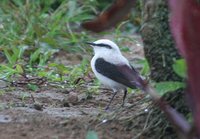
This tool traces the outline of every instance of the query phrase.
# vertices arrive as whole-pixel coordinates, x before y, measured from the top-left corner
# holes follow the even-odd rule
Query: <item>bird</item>
[[[124,106],[126,95],[127,97],[127,88],[129,88],[136,89],[134,88],[144,89],[145,83],[145,82],[140,75],[124,56],[122,54],[117,44],[110,40],[106,39],[101,39],[94,42],[85,42],[89,45],[92,46],[94,51],[94,55],[90,63],[91,65],[92,70],[94,73],[97,79],[103,84],[109,88],[113,90],[113,94],[108,104],[105,109],[108,110],[114,98],[119,91],[123,91],[124,93],[122,104],[122,106]]]

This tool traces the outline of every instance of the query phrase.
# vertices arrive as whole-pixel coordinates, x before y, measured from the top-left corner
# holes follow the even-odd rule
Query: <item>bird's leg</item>
[[[108,110],[110,105],[117,93],[116,89],[115,91],[114,89],[114,93],[112,97],[109,102],[110,103],[106,106],[105,110]]]
[[[124,92],[123,100],[122,104],[122,108],[123,107],[125,103],[125,99],[127,95],[127,89],[125,89]]]

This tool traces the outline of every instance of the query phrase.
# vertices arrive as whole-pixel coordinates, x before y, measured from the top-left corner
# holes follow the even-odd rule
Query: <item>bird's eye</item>
[[[101,44],[96,44],[97,46],[104,47],[110,49],[111,49],[113,48],[109,45],[108,44],[100,43]]]

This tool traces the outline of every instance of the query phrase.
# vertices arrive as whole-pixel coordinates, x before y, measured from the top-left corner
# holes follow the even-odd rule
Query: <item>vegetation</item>
[[[93,92],[98,92],[99,84],[97,80],[93,79],[90,74],[89,58],[87,57],[87,53],[91,53],[91,49],[84,44],[84,42],[96,40],[99,36],[81,29],[80,25],[83,21],[94,18],[97,13],[102,10],[110,4],[110,1],[88,0],[84,0],[80,1],[76,0],[50,0],[46,1],[40,0],[35,1],[27,0],[2,0],[0,6],[0,60],[2,63],[0,66],[0,79],[8,84],[1,88],[11,87],[9,86],[19,87],[19,86],[33,92],[38,91],[43,86],[48,86],[65,89],[78,89],[85,93],[87,98],[91,98]],[[169,80],[162,82],[154,82],[152,81],[160,95],[165,95],[170,92],[180,89],[185,88],[183,81],[186,76],[184,60],[173,60],[173,64],[169,68],[175,75],[177,80]],[[133,14],[132,17],[136,16],[137,19],[134,18],[123,22],[117,26],[118,27],[111,32],[104,32],[99,35],[111,35],[113,40],[119,44],[126,44],[127,42],[136,41],[131,37],[126,36],[139,28],[133,27],[132,22],[139,24],[141,18]],[[56,61],[55,57],[64,51],[66,55],[70,53],[75,54],[81,53],[80,64],[74,65],[68,64],[64,64],[60,61]],[[150,68],[147,60],[143,59],[137,61],[141,68],[140,72],[144,76],[148,76],[150,72]],[[87,134],[86,139],[98,138],[96,132],[91,130]],[[131,50],[125,45],[124,47],[120,46],[121,50],[126,52]],[[26,94],[21,96],[22,102],[26,98]],[[85,84],[89,79],[92,85]],[[157,45],[161,42],[154,41]]]
[[[1,20],[0,23],[1,27],[0,36],[0,43],[1,53],[3,60],[6,58],[6,61],[1,65],[0,70],[0,78],[2,79],[11,81],[21,77],[27,78],[32,77],[36,77],[39,79],[43,78],[49,81],[60,81],[58,82],[68,81],[73,82],[71,78],[75,79],[81,76],[88,70],[88,60],[83,60],[82,64],[77,66],[73,67],[69,65],[64,65],[60,63],[56,63],[52,60],[59,51],[74,52],[79,52],[84,53],[88,52],[88,48],[84,46],[84,41],[88,40],[92,40],[91,36],[87,35],[86,32],[80,30],[79,24],[84,20],[91,18],[92,13],[96,12],[95,11],[94,7],[92,12],[89,7],[92,3],[96,5],[99,4],[96,2],[88,1],[83,5],[82,3],[75,1],[66,1],[62,0],[58,1],[53,0],[49,1],[22,1],[24,0],[16,1],[8,1],[4,0],[1,2],[0,9]]]
[[[91,18],[93,18],[98,9],[102,10],[102,5],[100,5],[98,1],[85,1],[81,2],[75,1],[68,1],[62,0],[58,1],[52,0],[47,2],[45,1],[9,1],[3,0],[0,9],[1,21],[0,44],[2,58],[7,60],[0,67],[0,78],[4,80],[15,81],[22,77],[27,78],[26,83],[29,89],[39,88],[35,86],[42,85],[39,82],[32,87],[32,77],[37,77],[37,80],[48,80],[48,82],[59,82],[59,86],[66,87],[73,86],[77,79],[86,75],[90,69],[88,65],[89,64],[88,59],[81,57],[83,60],[81,64],[73,66],[69,65],[64,65],[61,63],[53,61],[56,54],[63,50],[69,53],[80,53],[85,54],[92,51],[84,45],[84,42],[88,41],[97,40],[92,35],[88,35],[88,32],[83,31],[80,27],[80,23]],[[120,30],[123,25],[130,23],[127,22],[120,24],[113,34],[117,42],[127,40],[132,38],[127,38]],[[129,47],[122,47],[122,51],[127,51]],[[11,82],[15,85],[20,82]],[[46,81],[41,83],[47,83]]]

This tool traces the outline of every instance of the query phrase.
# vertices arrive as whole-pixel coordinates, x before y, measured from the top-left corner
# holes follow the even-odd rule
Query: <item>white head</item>
[[[119,47],[113,42],[107,39],[101,39],[96,41],[92,43],[87,42],[89,43],[86,43],[90,45],[93,47],[95,55],[98,54],[110,53],[111,54],[121,54]]]

